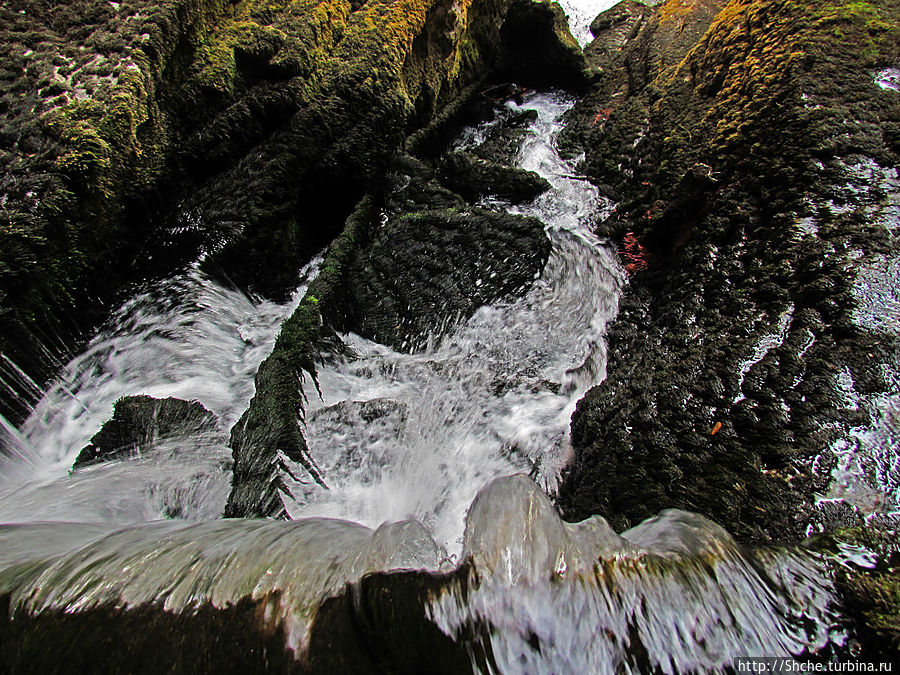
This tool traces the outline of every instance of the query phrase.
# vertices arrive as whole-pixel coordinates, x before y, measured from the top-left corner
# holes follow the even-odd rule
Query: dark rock
[[[99,432],[92,437],[89,445],[82,449],[74,463],[73,469],[100,462],[124,458],[143,453],[161,441],[178,440],[187,440],[196,435],[214,431],[217,427],[217,417],[196,401],[186,401],[175,398],[158,399],[143,395],[120,398],[115,404],[113,417],[102,426]]]
[[[870,409],[849,402],[836,382],[843,371],[850,374],[857,391],[896,392],[877,375],[892,357],[872,347],[897,340],[854,319],[856,277],[866,260],[878,255],[898,255],[896,240],[886,246],[883,233],[862,223],[890,217],[886,201],[873,208],[870,196],[892,188],[877,178],[862,178],[849,167],[868,160],[881,167],[895,166],[900,158],[889,139],[897,120],[896,96],[889,101],[872,82],[872,70],[896,63],[900,55],[897,28],[871,34],[866,22],[896,16],[900,6],[895,0],[826,16],[806,4],[754,2],[739,5],[699,0],[661,5],[652,11],[631,2],[618,5],[594,22],[599,37],[587,51],[589,66],[604,73],[576,106],[566,137],[572,152],[585,151],[584,172],[622,198],[604,230],[622,237],[624,254],[637,255],[642,244],[653,256],[630,268],[631,277],[609,332],[608,378],[580,401],[571,425],[575,456],[558,501],[568,519],[600,513],[617,527],[629,527],[658,509],[672,506],[697,511],[719,522],[744,541],[798,541],[814,516],[814,497],[825,491],[831,475],[810,470],[815,456],[827,465],[828,448],[851,428],[871,424]],[[844,205],[832,210],[837,194]]]
[[[660,2],[641,2],[637,0],[622,0],[609,9],[599,14],[590,25],[591,34],[601,42],[592,44],[592,49],[602,46],[605,51],[612,51],[612,49],[626,45],[637,33],[636,28],[639,24],[653,15],[652,6]]]
[[[582,90],[587,82],[584,72],[584,60],[582,50],[569,31],[568,22],[563,9],[557,3],[544,0],[515,0],[510,7],[501,32],[502,54],[500,68],[500,76],[523,85],[538,88],[562,87],[574,90]]]
[[[550,245],[542,224],[537,219],[473,208],[464,210],[424,211],[397,217],[375,232],[372,243],[357,253],[348,269],[347,303],[329,317],[334,324],[398,349],[414,350],[430,335],[439,335],[455,322],[472,314],[478,307],[527,288],[539,274],[549,255]]]
[[[441,161],[437,174],[440,181],[447,188],[461,195],[469,201],[475,201],[486,196],[495,196],[515,204],[533,199],[551,188],[548,181],[534,172],[494,163],[465,152],[454,152],[445,156]]]
[[[421,161],[409,155],[401,155],[396,161],[392,172],[389,176],[391,182],[385,210],[392,214],[408,213],[429,209],[443,209],[462,208],[465,204],[462,196],[442,186],[435,178],[435,170]]]
[[[843,611],[849,620],[851,649],[860,661],[895,661],[900,655],[900,547],[898,543],[898,520],[894,517],[866,518],[849,508],[841,520],[841,527],[826,535],[813,538],[810,542],[810,547],[825,553],[832,558],[835,584],[840,596]]]
[[[40,383],[52,370],[43,353],[48,349],[67,361],[66,346],[101,321],[116,292],[135,279],[170,270],[205,251],[210,268],[220,267],[237,285],[271,297],[285,297],[295,286],[301,264],[335,237],[356,201],[379,184],[404,136],[427,123],[484,77],[499,52],[501,24],[510,0],[466,2],[415,0],[402,5],[380,0],[356,5],[341,1],[269,3],[253,0],[236,4],[182,0],[172,2],[76,0],[52,8],[36,0],[0,7],[0,41],[3,55],[0,82],[0,186],[6,222],[0,230],[0,349]],[[20,417],[32,392],[15,382],[13,393],[0,397],[0,412]],[[62,334],[62,345],[35,337]],[[25,405],[7,404],[25,396]]]
[[[471,153],[482,159],[495,163],[510,165],[514,164],[528,133],[529,126],[538,118],[536,110],[512,111],[507,108],[500,112],[498,123],[489,131],[485,140],[475,147],[471,149]]]

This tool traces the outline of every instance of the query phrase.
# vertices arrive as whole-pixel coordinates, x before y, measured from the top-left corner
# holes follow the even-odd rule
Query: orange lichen
[[[596,125],[598,122],[605,121],[609,118],[613,111],[613,108],[609,107],[599,109],[591,123],[592,126]]]

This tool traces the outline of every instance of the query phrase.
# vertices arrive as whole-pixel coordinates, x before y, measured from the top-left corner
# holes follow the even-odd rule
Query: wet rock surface
[[[12,672],[100,667],[138,672],[192,672],[235,667],[247,672],[461,673],[474,672],[546,672],[564,664],[573,672],[611,672],[618,663],[645,673],[669,667],[676,672],[726,669],[734,657],[767,649],[786,654],[827,654],[840,642],[826,562],[802,549],[740,548],[725,530],[699,515],[669,510],[618,536],[601,517],[565,524],[538,485],[521,475],[497,479],[480,491],[468,513],[462,561],[450,565],[417,520],[386,524],[374,530],[343,521],[313,518],[289,523],[258,520],[141,524],[80,544],[38,525],[46,550],[0,570],[0,654]],[[0,527],[0,540],[19,534]],[[73,534],[91,535],[75,523]]]
[[[872,73],[897,60],[897,3],[769,3],[667,2],[651,11],[636,3],[622,3],[597,19],[598,39],[587,49],[589,65],[601,73],[593,90],[579,102],[565,142],[586,152],[583,169],[620,204],[599,229],[619,241],[630,279],[610,334],[609,378],[580,402],[572,427],[576,457],[558,502],[570,519],[601,513],[617,527],[628,527],[662,506],[676,506],[704,513],[750,542],[801,539],[809,522],[821,522],[813,507],[815,495],[827,492],[836,460],[830,449],[851,429],[872,423],[874,410],[855,397],[862,392],[891,394],[898,334],[858,318],[870,261],[897,255],[894,169],[898,158],[896,93],[877,86]]]
[[[485,160],[469,153],[457,151],[446,155],[441,161],[438,171],[438,178],[445,187],[456,192],[469,201],[474,201],[486,196],[495,196],[514,204],[531,200],[551,188],[549,182],[535,173]]]
[[[599,38],[586,50],[596,84],[578,104],[563,145],[586,152],[583,168],[619,205],[597,229],[618,242],[630,279],[609,334],[609,377],[580,401],[571,426],[575,457],[558,502],[569,519],[602,513],[616,528],[629,527],[660,507],[674,506],[704,513],[746,541],[797,541],[810,531],[844,529],[862,514],[877,514],[866,526],[890,538],[897,525],[883,514],[894,510],[896,443],[891,440],[889,402],[897,398],[897,327],[877,317],[893,313],[897,287],[880,271],[900,254],[897,229],[898,101],[894,91],[878,84],[876,75],[898,59],[897,2],[876,3],[665,3],[652,10],[633,2],[622,3],[593,22]],[[858,620],[855,627],[873,658],[895,650],[886,639],[897,615],[889,562],[876,570],[857,568],[841,589]],[[878,440],[868,444],[857,437],[868,428]],[[816,503],[821,494],[844,501]]]
[[[863,519],[853,513],[851,523],[833,533],[815,540],[816,546],[832,555],[837,562],[834,566],[835,584],[841,595],[843,612],[853,621],[858,649],[865,654],[895,658],[900,652],[900,548],[896,521],[882,517]]]
[[[578,90],[585,87],[584,56],[577,42],[571,35],[564,10],[555,2],[524,0],[515,0],[511,5],[500,35],[503,47],[503,56],[499,65],[500,72],[507,78],[527,86],[542,88],[557,87]]]
[[[477,308],[494,300],[523,292],[540,273],[550,251],[550,244],[540,220],[474,208],[455,211],[426,210],[389,220],[375,235],[373,242],[350,264],[347,296],[351,306],[344,327],[383,344],[408,351],[432,335],[438,336],[454,323],[471,315]]]
[[[91,440],[90,444],[81,450],[73,465],[74,469],[100,462],[126,458],[140,454],[161,441],[182,441],[186,443],[198,435],[214,431],[217,427],[217,417],[197,401],[186,401],[175,398],[158,399],[147,396],[122,397],[115,403],[113,416]]]
[[[490,129],[483,141],[471,149],[472,154],[482,159],[495,163],[507,165],[513,164],[522,146],[524,139],[528,132],[528,126],[537,119],[536,111],[516,111],[507,107],[496,112],[498,123]],[[497,95],[505,92],[493,92],[489,90],[486,95]]]

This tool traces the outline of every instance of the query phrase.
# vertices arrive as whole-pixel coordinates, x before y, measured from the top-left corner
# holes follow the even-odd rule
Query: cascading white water
[[[548,178],[553,190],[516,211],[544,221],[554,247],[544,272],[523,298],[483,308],[432,347],[415,355],[401,354],[352,334],[344,338],[357,357],[321,368],[322,400],[309,396],[307,438],[330,489],[293,482],[295,502],[286,506],[299,523],[219,519],[229,485],[227,433],[253,395],[253,373],[271,348],[281,321],[294,308],[306,285],[286,304],[256,303],[194,270],[143,290],[117,312],[80,357],[70,363],[21,430],[5,429],[16,449],[0,468],[0,522],[33,522],[0,528],[0,594],[9,593],[12,612],[76,614],[106,604],[123,613],[156,602],[168,612],[189,614],[204,603],[222,609],[249,597],[265,604],[266,621],[283,621],[287,646],[302,653],[310,622],[323,598],[338,594],[369,571],[408,568],[478,573],[482,584],[466,595],[450,579],[444,593],[417,611],[450,636],[469,622],[487,622],[495,663],[504,672],[577,672],[636,669],[634,653],[644,649],[651,666],[670,673],[685,667],[718,671],[734,657],[777,648],[797,652],[842,639],[830,609],[831,589],[822,562],[791,554],[749,560],[722,529],[696,515],[667,513],[618,537],[599,517],[574,526],[562,522],[545,494],[524,477],[497,478],[515,472],[530,473],[551,493],[568,452],[568,425],[576,400],[605,374],[604,328],[615,311],[622,273],[614,258],[591,233],[590,223],[606,206],[589,184],[553,151],[552,137],[571,101],[543,94],[522,105],[539,113],[521,153],[521,165]],[[220,418],[220,431],[183,449],[165,441],[142,458],[107,463],[67,473],[76,455],[109,416],[116,398],[134,393],[197,399]],[[579,42],[587,41],[586,23],[614,0],[566,3]],[[454,571],[431,538],[470,561]],[[161,517],[208,522],[150,522]],[[307,279],[316,274],[317,260],[304,270]],[[355,523],[306,516],[346,517]],[[462,138],[477,141],[478,129]]]
[[[21,449],[4,457],[0,466],[0,522],[51,521],[55,520],[99,522],[121,525],[174,516],[195,520],[221,517],[230,483],[227,433],[253,396],[253,377],[259,364],[271,350],[281,322],[296,306],[310,279],[316,275],[320,258],[315,259],[303,269],[303,283],[288,303],[254,302],[239,291],[223,286],[194,265],[183,274],[144,286],[114,313],[81,355],[70,361],[13,438]],[[100,464],[68,474],[76,456],[112,413],[113,403],[122,396],[139,395],[196,399],[218,416],[220,432],[199,439],[189,448],[178,448],[164,442],[141,459]]]
[[[414,355],[404,354],[352,335],[346,340],[358,357],[319,371],[322,400],[309,400],[306,429],[308,445],[330,489],[311,483],[288,481],[295,500],[286,504],[290,517],[327,516],[357,521],[373,527],[385,520],[421,519],[450,550],[459,549],[465,512],[479,488],[497,476],[518,472],[531,473],[549,492],[555,488],[559,472],[568,457],[568,425],[577,400],[605,374],[604,330],[617,309],[617,294],[624,275],[614,257],[591,232],[592,222],[606,205],[591,184],[572,176],[574,168],[559,157],[553,146],[554,133],[562,127],[561,116],[573,103],[561,96],[538,95],[519,107],[539,113],[521,152],[520,165],[547,178],[553,188],[527,206],[509,210],[541,218],[554,247],[543,274],[523,299],[486,306],[432,347]],[[477,129],[462,135],[473,143],[481,136]]]
[[[551,491],[566,455],[568,419],[584,389],[603,376],[605,323],[615,312],[615,293],[621,277],[615,262],[590,232],[589,222],[602,206],[592,185],[570,177],[574,169],[554,152],[551,139],[570,100],[543,96],[526,105],[540,114],[522,153],[522,166],[547,176],[554,189],[518,212],[536,215],[546,223],[555,248],[544,274],[524,300],[484,308],[431,351],[413,356],[399,354],[352,336],[348,339],[361,358],[321,377],[326,400],[313,403],[309,434],[314,453],[327,471],[332,490],[324,494],[308,486],[296,486],[303,506],[290,509],[295,516],[319,513],[349,517],[372,524],[416,514],[434,528],[439,540],[452,544],[460,540],[464,510],[479,487],[495,476],[516,471],[530,471]],[[64,520],[123,524],[173,516],[191,519],[217,518],[229,487],[227,432],[252,397],[254,371],[270,350],[279,326],[306,290],[304,282],[287,304],[256,302],[204,275],[196,264],[183,274],[144,286],[119,308],[85,350],[65,367],[19,430],[0,418],[0,522]],[[199,440],[189,452],[165,443],[142,458],[84,468],[69,476],[74,458],[111,415],[113,404],[119,397],[140,394],[198,400],[219,417],[220,433]],[[382,399],[395,400],[394,414],[404,414],[400,440],[370,421],[351,431],[343,421],[335,431],[336,402]],[[564,4],[576,37],[583,45],[590,38],[586,27],[596,13],[614,4],[613,0],[587,0]],[[318,259],[303,270],[306,283],[317,273]],[[335,433],[349,435],[346,444],[335,443]]]

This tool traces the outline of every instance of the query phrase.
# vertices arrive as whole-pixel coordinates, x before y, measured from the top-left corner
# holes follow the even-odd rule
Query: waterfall
[[[537,111],[538,116],[520,154],[520,166],[548,178],[553,188],[516,212],[541,218],[554,247],[543,273],[523,298],[480,308],[473,317],[421,352],[405,354],[351,334],[344,338],[355,357],[322,368],[317,377],[323,398],[310,397],[306,428],[307,442],[328,486],[288,480],[294,499],[285,504],[292,518],[323,516],[352,520],[374,527],[385,520],[420,519],[449,550],[457,551],[461,542],[464,514],[478,489],[497,476],[518,472],[530,473],[551,494],[569,454],[568,425],[577,400],[605,375],[605,327],[615,313],[623,273],[614,255],[591,233],[591,225],[607,204],[591,184],[574,176],[574,166],[558,157],[552,141],[571,102],[564,97],[542,94],[512,108]],[[484,135],[484,128],[465,131],[460,147],[475,143]],[[303,476],[302,466],[291,473]]]
[[[593,233],[593,224],[612,206],[555,151],[554,139],[573,100],[548,92],[506,106],[536,113],[517,164],[548,179],[551,190],[517,208],[486,197],[479,206],[538,217],[544,224],[553,249],[542,273],[522,296],[485,306],[414,354],[399,352],[351,333],[340,336],[348,349],[319,366],[318,390],[308,381],[304,435],[328,487],[286,478],[289,521],[220,519],[229,487],[231,458],[226,434],[253,396],[253,375],[274,344],[280,323],[297,306],[322,259],[311,260],[291,301],[279,304],[252,299],[202,272],[199,263],[165,281],[148,282],[117,310],[80,355],[66,366],[19,430],[0,419],[6,450],[0,470],[0,530],[0,599],[9,601],[0,650],[32,668],[91,667],[92,646],[112,640],[122,648],[99,656],[130,670],[150,649],[165,668],[186,668],[180,649],[207,665],[274,667],[282,647],[296,671],[327,663],[327,670],[421,672],[449,648],[453,664],[483,672],[714,672],[730,667],[735,657],[778,653],[808,654],[845,640],[825,559],[803,551],[743,549],[721,528],[701,516],[671,509],[619,535],[599,516],[574,525],[562,522],[550,499],[571,453],[568,423],[579,399],[606,376],[606,325],[615,316],[624,274],[614,252]],[[117,398],[137,394],[198,400],[218,418],[218,428],[191,440],[163,439],[140,455],[69,471],[76,456],[110,415]],[[565,4],[579,42],[588,40],[587,24],[610,0]],[[455,147],[476,145],[495,122],[463,130]],[[253,647],[235,652],[229,642],[236,634]],[[33,630],[44,642],[17,641],[17,635]],[[44,648],[60,642],[85,648]]]

